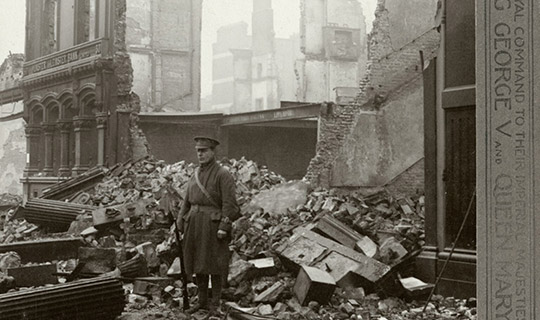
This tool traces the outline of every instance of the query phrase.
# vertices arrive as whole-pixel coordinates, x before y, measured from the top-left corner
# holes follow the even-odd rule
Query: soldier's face
[[[209,148],[197,148],[197,155],[199,163],[200,164],[206,164],[213,160],[215,155],[215,151],[213,149]]]

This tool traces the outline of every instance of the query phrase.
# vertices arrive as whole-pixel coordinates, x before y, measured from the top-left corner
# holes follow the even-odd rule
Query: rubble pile
[[[20,196],[8,194],[0,194],[0,244],[5,244],[31,239],[35,237],[39,228],[37,225],[30,223],[23,219],[13,219],[17,207],[22,203],[22,199]]]
[[[196,165],[183,161],[173,164],[167,164],[163,161],[155,161],[150,158],[145,158],[138,161],[129,161],[110,170],[102,181],[91,190],[81,191],[71,197],[73,202],[96,206],[110,206],[132,202],[142,199],[149,199],[157,202],[167,190],[167,188],[171,188],[179,194],[184,196],[187,181],[194,174]],[[285,178],[270,171],[265,167],[260,167],[252,161],[241,158],[240,160],[230,159],[225,159],[220,162],[222,166],[226,167],[235,178],[237,186],[239,204],[243,206],[253,195],[274,185],[285,182]]]
[[[10,219],[14,211],[9,211],[4,214],[0,213],[0,244],[7,244],[19,241],[34,239],[39,232],[39,228],[37,225],[30,223],[23,219]]]
[[[236,179],[238,201],[241,208],[241,218],[234,222],[231,246],[232,256],[227,284],[223,297],[231,312],[244,319],[260,316],[288,319],[455,319],[474,319],[474,308],[470,302],[453,299],[434,299],[422,313],[423,305],[415,302],[424,300],[434,286],[414,278],[413,261],[424,243],[424,198],[420,195],[395,199],[383,189],[369,192],[341,192],[321,189],[313,190],[304,181],[289,181],[252,161],[242,159],[220,161]],[[79,179],[81,183],[66,181],[52,188],[65,201],[49,200],[62,207],[85,206],[86,210],[76,217],[65,234],[83,237],[85,245],[78,248],[78,264],[59,272],[69,282],[80,278],[110,276],[126,279],[125,291],[129,292],[127,310],[175,310],[182,307],[182,283],[173,221],[180,207],[190,177],[195,173],[196,165],[183,162],[172,164],[145,158],[138,161],[129,161],[106,171],[96,171],[84,179]],[[190,302],[197,302],[196,287],[189,283]],[[10,223],[10,230],[19,223],[27,229],[28,221]]]

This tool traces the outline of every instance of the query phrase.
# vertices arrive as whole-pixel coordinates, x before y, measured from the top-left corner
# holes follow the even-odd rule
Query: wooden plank
[[[359,263],[361,275],[366,275],[368,280],[372,281],[376,281],[390,271],[390,267],[378,261],[356,251],[324,237],[314,232],[305,229],[301,227],[295,229],[295,233],[291,239],[292,241],[294,237],[304,237],[313,241],[331,251],[334,251]]]

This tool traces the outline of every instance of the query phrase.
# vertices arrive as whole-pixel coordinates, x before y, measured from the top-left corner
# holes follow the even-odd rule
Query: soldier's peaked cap
[[[198,136],[194,138],[195,142],[196,142],[195,145],[196,148],[214,148],[221,143],[217,140],[217,139],[205,136]]]

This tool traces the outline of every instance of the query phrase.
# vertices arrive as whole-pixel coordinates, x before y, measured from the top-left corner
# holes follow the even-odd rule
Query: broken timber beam
[[[327,214],[320,219],[315,228],[332,239],[345,246],[363,253],[368,256],[373,258],[378,253],[378,247],[376,243],[372,241],[369,237],[361,235],[344,224],[335,218]]]
[[[291,236],[290,240],[277,249],[278,253],[287,260],[293,262],[296,266],[305,265],[312,266],[329,272],[336,281],[339,286],[344,287],[352,284],[348,280],[351,272],[358,277],[359,285],[376,285],[390,271],[390,267],[376,260],[354,250],[322,236],[312,231],[300,227],[295,229],[295,233]]]

